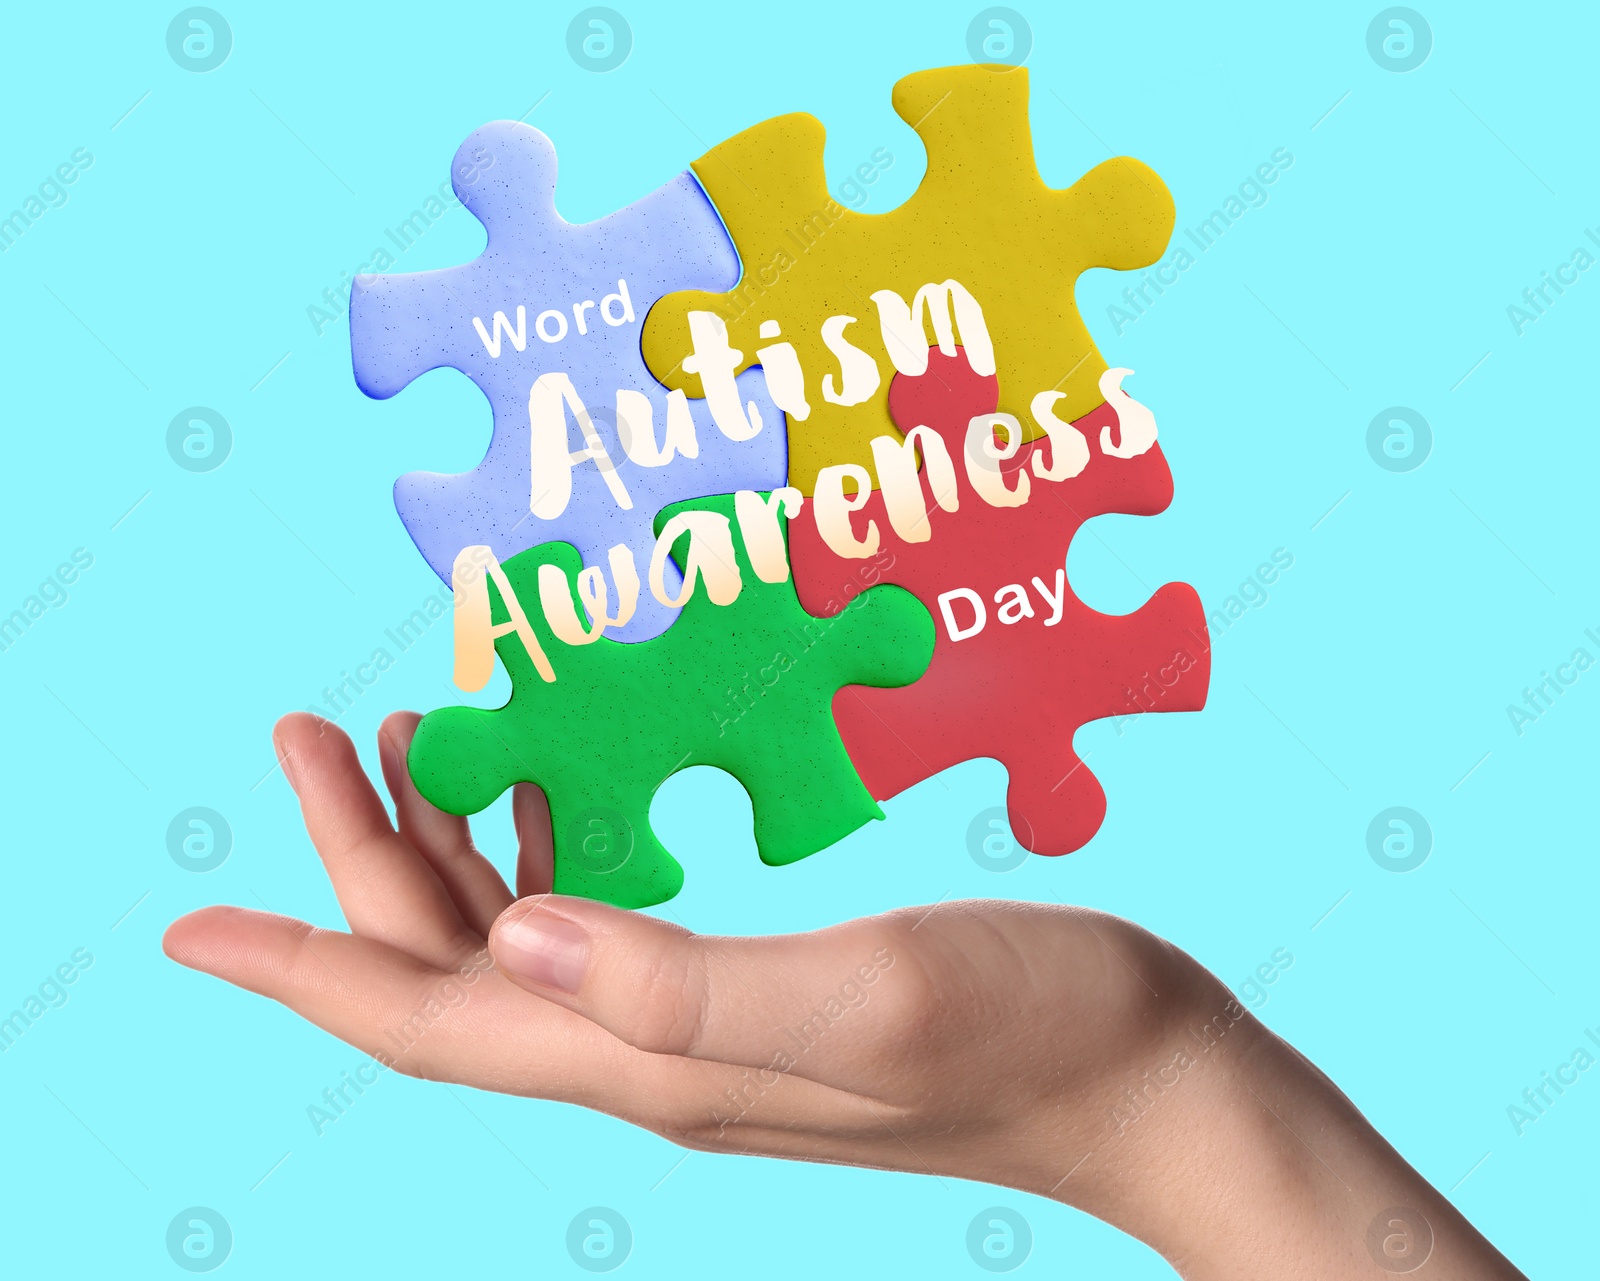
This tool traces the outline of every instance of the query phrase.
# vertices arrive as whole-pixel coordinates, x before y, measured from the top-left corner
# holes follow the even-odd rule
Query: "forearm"
[[[1386,1142],[1330,1080],[1282,1040],[1245,1013],[1220,1035],[1189,1029],[1170,1055],[1153,1058],[1167,1067],[1164,1076],[1120,1088],[1121,1109],[1106,1118],[1111,1129],[1084,1166],[1094,1177],[1063,1185],[1057,1195],[1149,1242],[1189,1281],[1290,1281],[1412,1273],[1470,1281],[1522,1276]],[[1188,1068],[1173,1067],[1180,1048],[1189,1055]]]

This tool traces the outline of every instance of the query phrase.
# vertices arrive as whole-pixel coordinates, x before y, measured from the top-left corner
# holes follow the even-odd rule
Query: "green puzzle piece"
[[[751,569],[730,495],[676,503],[656,516],[656,533],[680,510],[712,511],[728,516],[743,583],[738,599],[723,607],[710,602],[701,582],[668,632],[647,642],[621,643],[605,637],[585,646],[569,646],[552,635],[538,603],[538,567],[555,564],[573,584],[582,562],[571,544],[552,542],[523,551],[502,567],[558,677],[543,682],[515,632],[496,639],[496,649],[513,682],[513,695],[501,709],[444,708],[424,716],[409,752],[408,766],[420,793],[438,808],[459,815],[478,813],[519,780],[537,783],[548,795],[554,838],[554,890],[627,907],[647,907],[671,899],[682,886],[682,866],[659,844],[647,820],[653,794],[669,776],[690,765],[714,765],[736,776],[751,796],[757,849],[766,865],[785,865],[812,854],[883,814],[860,780],[835,729],[830,700],[843,684],[903,686],[922,676],[933,654],[932,616],[909,592],[889,585],[870,587],[834,618],[816,618],[800,607],[792,581],[763,583]],[[491,584],[495,623],[509,617]]]

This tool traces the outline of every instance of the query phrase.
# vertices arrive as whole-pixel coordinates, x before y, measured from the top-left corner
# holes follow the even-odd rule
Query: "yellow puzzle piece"
[[[912,198],[890,212],[873,215],[848,211],[828,194],[823,164],[825,127],[807,112],[774,117],[716,146],[692,165],[730,231],[744,268],[740,283],[730,293],[680,292],[665,295],[647,315],[641,342],[645,361],[659,380],[696,398],[702,394],[699,376],[680,367],[691,349],[687,312],[712,311],[726,322],[730,344],[743,353],[740,370],[759,362],[758,348],[783,341],[794,344],[803,374],[807,417],[789,413],[789,483],[810,496],[820,467],[851,462],[871,468],[871,437],[899,434],[887,413],[887,391],[896,370],[885,349],[873,293],[892,289],[909,304],[921,286],[956,279],[980,302],[993,345],[1002,411],[1013,414],[1036,436],[1029,412],[1032,397],[1048,389],[1065,393],[1052,409],[1060,420],[1076,420],[1103,402],[1097,383],[1106,367],[1076,309],[1073,287],[1079,274],[1092,266],[1132,270],[1157,261],[1175,225],[1173,199],[1158,174],[1136,159],[1106,160],[1067,189],[1048,188],[1037,174],[1029,125],[1027,72],[970,65],[917,72],[898,81],[891,98],[895,111],[920,134],[927,150],[927,171]],[[823,384],[842,390],[841,364],[822,339],[823,321],[836,314],[857,318],[843,336],[875,360],[883,377],[876,391],[863,403],[842,406],[823,398]]]

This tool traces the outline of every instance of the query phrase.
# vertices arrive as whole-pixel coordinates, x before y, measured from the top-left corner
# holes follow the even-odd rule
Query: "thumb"
[[[893,917],[869,918],[806,934],[753,938],[703,936],[652,917],[579,898],[551,895],[521,899],[504,910],[487,939],[498,969],[507,978],[544,999],[577,1012],[634,1047],[647,1052],[766,1068],[787,1057],[796,1074],[838,1085],[862,1047],[894,1034],[917,987],[918,968],[910,956],[911,934]]]

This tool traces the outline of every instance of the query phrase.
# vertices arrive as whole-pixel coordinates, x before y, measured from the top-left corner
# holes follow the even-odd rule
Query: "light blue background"
[[[342,923],[268,744],[274,717],[313,704],[439,586],[396,521],[389,486],[404,470],[465,470],[482,456],[490,414],[466,379],[441,370],[384,404],[355,390],[343,322],[316,336],[305,312],[444,179],[456,144],[486,119],[528,116],[560,149],[562,213],[588,220],[652,190],[717,141],[771,114],[806,108],[825,120],[833,182],[882,146],[896,159],[864,208],[886,210],[914,191],[923,150],[888,102],[900,74],[963,60],[971,6],[730,6],[625,6],[636,47],[614,74],[585,73],[566,54],[568,10],[244,5],[220,2],[234,32],[232,57],[210,75],[179,70],[164,48],[172,7],[9,11],[1,63],[0,211],[9,211],[80,145],[95,164],[0,260],[6,474],[0,613],[9,613],[77,546],[95,565],[0,661],[8,831],[0,1012],[20,1002],[78,946],[95,964],[0,1060],[7,1132],[0,1215],[12,1275],[178,1277],[163,1238],[180,1208],[215,1206],[236,1236],[223,1275],[578,1275],[563,1244],[573,1214],[603,1203],[633,1225],[633,1275],[979,1275],[963,1244],[971,1216],[993,1203],[1021,1209],[1035,1236],[1023,1276],[1170,1277],[1147,1248],[1059,1204],[957,1181],[689,1154],[604,1116],[386,1076],[319,1138],[305,1109],[362,1056],[278,1007],[166,961],[158,937],[180,912],[222,901]],[[1396,1146],[1531,1275],[1554,1275],[1588,1257],[1578,1224],[1593,1209],[1600,1074],[1589,1073],[1519,1137],[1505,1110],[1596,1026],[1593,783],[1600,671],[1585,676],[1519,738],[1505,708],[1599,628],[1591,493],[1596,457],[1593,367],[1600,273],[1589,272],[1519,337],[1505,311],[1600,220],[1591,58],[1600,24],[1585,6],[1517,15],[1427,4],[1435,48],[1419,71],[1391,75],[1367,55],[1372,6],[1036,6],[1032,114],[1041,173],[1059,186],[1116,152],[1142,157],[1171,185],[1181,228],[1199,222],[1280,146],[1294,166],[1147,314],[1118,336],[1105,314],[1126,281],[1092,271],[1077,292],[1099,347],[1158,416],[1178,495],[1163,517],[1098,519],[1070,554],[1073,587],[1106,611],[1132,610],[1163,580],[1192,581],[1212,611],[1278,547],[1296,559],[1263,603],[1217,637],[1211,703],[1202,714],[1087,726],[1077,740],[1110,795],[1106,826],[1084,852],[996,876],[968,857],[968,822],[1003,799],[1003,770],[971,762],[888,805],[889,819],[788,870],[758,864],[738,784],[698,770],[668,784],[653,816],[689,877],[670,914],[703,932],[805,929],[902,904],[987,895],[1083,903],[1129,916],[1185,947],[1237,987],[1280,946],[1295,956],[1259,1013],[1337,1079]],[[449,637],[437,627],[342,716],[374,771],[373,731],[387,710],[448,703]],[[164,447],[172,415],[196,403],[220,410],[236,434],[231,458],[209,475],[180,471]],[[220,870],[197,876],[167,856],[167,823],[193,804],[223,812],[236,844]],[[1436,844],[1421,869],[1398,876],[1368,857],[1367,823],[1392,804],[1425,814]],[[1387,473],[1366,452],[1368,422],[1397,403],[1424,414],[1436,439],[1418,471]],[[481,229],[457,207],[400,261],[408,271],[461,262],[482,247]],[[500,807],[481,826],[485,847],[508,858],[510,819]]]

